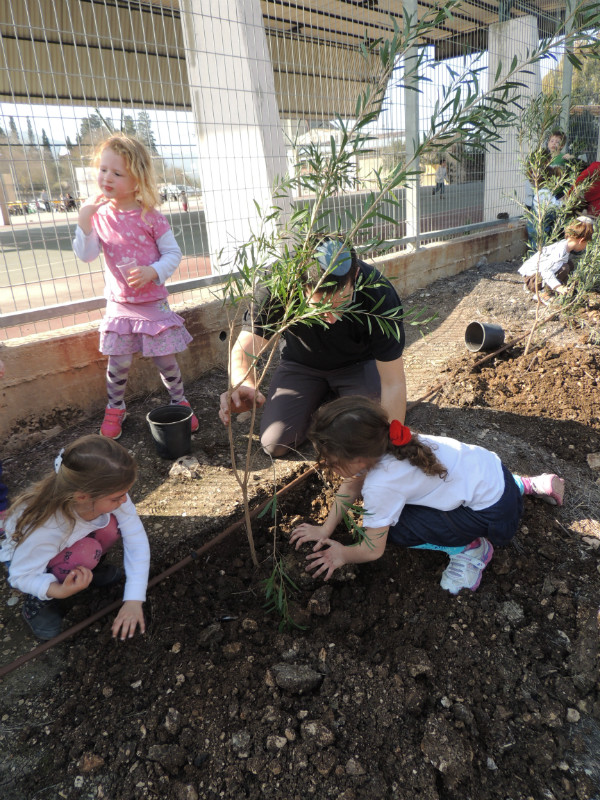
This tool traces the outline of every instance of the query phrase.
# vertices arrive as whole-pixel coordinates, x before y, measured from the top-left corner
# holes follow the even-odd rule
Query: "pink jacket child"
[[[126,417],[125,390],[134,352],[152,358],[169,393],[171,404],[187,406],[181,374],[175,354],[184,351],[192,338],[184,327],[184,319],[169,308],[165,283],[178,267],[182,254],[167,220],[156,208],[160,202],[149,152],[144,145],[133,138],[117,133],[100,146],[95,159],[98,170],[98,185],[102,193],[86,202],[81,208],[73,246],[75,254],[88,263],[103,253],[105,264],[105,282],[106,312],[100,327],[100,351],[108,356],[107,375],[108,403],[100,434],[117,440],[121,435],[123,422]],[[192,432],[198,429],[198,419],[192,414]]]

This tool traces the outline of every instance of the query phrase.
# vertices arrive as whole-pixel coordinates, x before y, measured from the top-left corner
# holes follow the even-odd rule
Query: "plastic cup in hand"
[[[121,262],[116,265],[121,272],[124,279],[127,283],[130,271],[137,266],[137,262],[135,257],[124,257]]]

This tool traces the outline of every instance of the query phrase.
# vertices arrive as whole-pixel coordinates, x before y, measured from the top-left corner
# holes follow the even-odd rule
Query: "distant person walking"
[[[182,190],[179,195],[179,199],[181,203],[183,211],[186,212],[188,211],[188,198],[187,193],[183,190]]]
[[[46,211],[51,211],[51,205],[49,196],[47,191],[45,189],[41,192],[40,199],[41,201],[44,205]]]
[[[445,191],[445,183],[448,177],[447,164],[446,160],[441,160],[435,174],[435,186],[432,192],[432,196],[439,192],[441,197],[443,198]]]

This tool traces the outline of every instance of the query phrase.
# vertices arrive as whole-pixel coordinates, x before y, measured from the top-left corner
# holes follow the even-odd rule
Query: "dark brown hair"
[[[308,435],[316,451],[318,460],[325,466],[336,464],[342,465],[358,458],[372,459],[377,460],[387,453],[400,460],[408,460],[411,465],[420,469],[429,476],[438,476],[443,479],[447,476],[447,470],[436,457],[431,447],[420,440],[417,434],[413,432],[412,439],[408,444],[401,446],[393,445],[389,437],[389,422],[384,410],[377,402],[361,396],[345,396],[328,403],[317,410],[312,422]]]

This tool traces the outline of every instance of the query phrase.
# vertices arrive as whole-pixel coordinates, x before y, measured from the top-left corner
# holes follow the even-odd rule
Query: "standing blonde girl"
[[[290,540],[297,547],[304,542],[316,542],[310,555],[308,569],[328,580],[335,570],[345,564],[372,561],[383,555],[388,537],[395,543],[405,547],[445,551],[451,559],[441,578],[441,587],[456,595],[463,587],[473,591],[478,588],[483,571],[492,558],[495,546],[507,545],[517,531],[523,508],[522,494],[532,494],[550,503],[562,505],[564,482],[557,475],[547,474],[529,478],[512,475],[494,452],[445,437],[418,435],[395,419],[391,424],[381,406],[366,397],[346,396],[321,407],[315,415],[309,435],[321,462],[344,478],[328,517],[322,526],[304,524],[295,529]],[[331,538],[345,510],[359,495],[363,495],[365,538],[359,545],[345,546]]]
[[[145,530],[128,493],[136,478],[136,462],[124,447],[108,438],[93,434],[80,438],[67,447],[56,460],[55,469],[41,481],[16,499],[9,512],[6,528],[7,538],[0,550],[0,561],[7,562],[10,585],[26,594],[22,615],[36,636],[44,640],[59,635],[62,625],[62,615],[59,600],[75,595],[91,585],[106,586],[121,579],[124,573],[119,567],[100,563],[104,554],[121,538],[123,543],[125,575],[124,602],[112,626],[112,635],[123,639],[133,636],[136,628],[146,631],[143,611],[149,568],[149,546]]]
[[[100,351],[108,356],[107,377],[108,402],[100,433],[108,438],[119,439],[126,414],[124,395],[129,371],[135,351],[152,358],[169,393],[171,404],[189,406],[175,354],[185,350],[191,339],[182,318],[169,308],[165,283],[180,264],[182,254],[167,220],[157,209],[160,202],[150,153],[140,141],[118,133],[105,141],[97,151],[94,162],[98,169],[97,181],[101,194],[87,201],[80,210],[73,248],[78,258],[88,263],[104,253],[107,308],[100,330]],[[198,430],[198,419],[192,416],[192,431]],[[134,259],[133,266],[122,268],[127,259]]]

